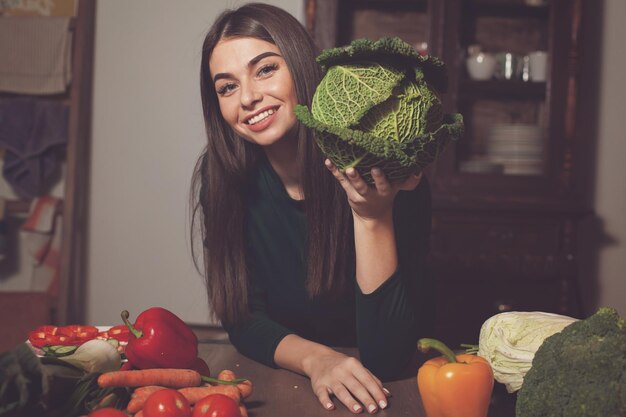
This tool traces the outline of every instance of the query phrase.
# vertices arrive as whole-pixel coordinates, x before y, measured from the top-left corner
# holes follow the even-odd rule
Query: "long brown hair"
[[[214,48],[221,39],[236,37],[253,37],[273,43],[279,48],[292,75],[298,102],[309,105],[321,76],[319,66],[314,62],[317,51],[312,40],[304,28],[293,16],[281,9],[267,4],[251,3],[234,10],[227,10],[218,17],[206,36],[203,47],[200,76],[201,94],[207,139],[207,144],[194,169],[191,198],[192,234],[192,247],[194,262],[198,265],[194,242],[199,228],[201,238],[204,270],[210,307],[217,318],[228,323],[237,323],[249,317],[248,296],[250,290],[246,263],[244,227],[245,207],[245,191],[262,150],[258,145],[252,144],[239,137],[222,118],[215,89],[210,74],[208,62]],[[310,296],[336,297],[341,295],[349,288],[348,283],[354,279],[355,259],[351,216],[345,193],[323,165],[324,157],[316,146],[312,132],[299,124],[297,157],[300,167],[308,230],[308,246],[307,289]]]

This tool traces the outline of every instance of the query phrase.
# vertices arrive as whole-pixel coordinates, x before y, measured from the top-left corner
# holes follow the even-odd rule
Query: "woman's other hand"
[[[303,362],[305,372],[310,378],[313,390],[323,407],[328,410],[333,410],[335,406],[331,399],[331,395],[335,397],[340,401],[352,412],[356,414],[366,411],[370,413],[376,413],[379,409],[387,407],[387,396],[388,392],[383,386],[380,380],[364,367],[359,360],[328,348],[322,352],[318,352],[305,358]]]
[[[371,174],[374,181],[374,186],[369,185],[358,173],[355,168],[348,168],[344,174],[327,158],[324,164],[339,182],[346,193],[350,205],[355,215],[364,220],[377,220],[382,219],[391,214],[393,206],[393,202],[397,193],[402,190],[413,190],[418,186],[421,180],[422,174],[416,175],[412,175],[402,182],[391,184],[380,169],[375,167],[371,170]]]

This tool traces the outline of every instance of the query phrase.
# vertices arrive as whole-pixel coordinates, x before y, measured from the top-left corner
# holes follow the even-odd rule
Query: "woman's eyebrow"
[[[269,56],[276,56],[280,57],[281,55],[277,53],[269,51],[265,52],[258,55],[249,61],[251,62],[248,63],[248,67],[252,67],[253,66],[263,59]]]
[[[281,55],[277,53],[269,51],[260,54],[256,56],[250,60],[247,66],[251,67],[255,65],[260,61],[265,58],[271,56],[276,56],[281,57]],[[218,80],[224,78],[232,78],[232,75],[229,73],[218,73],[213,77],[213,81],[214,83]]]

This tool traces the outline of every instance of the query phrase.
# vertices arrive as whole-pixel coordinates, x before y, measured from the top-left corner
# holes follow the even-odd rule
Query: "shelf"
[[[549,5],[539,6],[533,6],[518,2],[510,2],[491,0],[476,0],[472,3],[467,3],[467,10],[476,15],[483,16],[498,17],[521,18],[533,18],[548,19],[550,13],[550,9]]]
[[[345,0],[340,3],[340,7],[344,7],[348,10],[363,9],[374,9],[384,11],[388,11],[392,10],[395,12],[411,10],[412,11],[417,11],[426,12],[428,9],[428,0],[417,0],[419,1],[411,0]]]
[[[526,82],[514,80],[491,80],[485,81],[463,80],[460,84],[459,95],[460,99],[494,98],[505,99],[530,99],[541,100],[545,99],[546,93],[546,82]]]

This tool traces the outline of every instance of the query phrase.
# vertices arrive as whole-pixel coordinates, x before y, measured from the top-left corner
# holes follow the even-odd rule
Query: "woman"
[[[415,342],[429,320],[431,294],[424,265],[430,227],[430,202],[428,182],[415,175],[400,184],[389,184],[379,169],[372,169],[376,187],[369,187],[353,168],[343,174],[318,151],[311,132],[298,123],[292,109],[299,103],[310,103],[321,74],[315,60],[316,50],[309,36],[296,19],[279,8],[264,4],[248,4],[220,15],[205,38],[201,70],[201,91],[208,143],[194,171],[194,224],[201,224],[205,276],[211,308],[229,334],[231,342],[242,353],[269,366],[285,368],[309,377],[315,394],[326,409],[333,409],[332,395],[353,412],[374,411],[387,406],[387,393],[379,378],[390,378],[404,369],[415,349]],[[331,346],[358,346],[361,361],[334,350]]]

